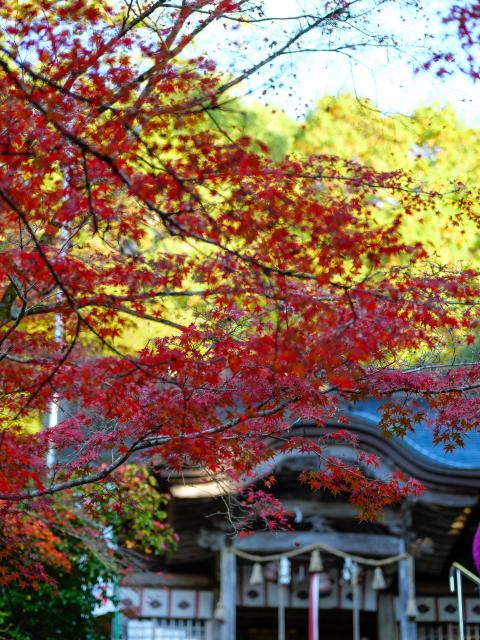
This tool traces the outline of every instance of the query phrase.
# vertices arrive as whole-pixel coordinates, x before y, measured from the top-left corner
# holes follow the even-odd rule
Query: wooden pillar
[[[353,595],[353,606],[352,610],[353,622],[353,640],[360,640],[360,608],[359,575],[359,568],[357,564],[353,561],[351,572],[351,583]]]
[[[227,546],[223,546],[221,553],[221,592],[223,615],[223,620],[221,624],[221,632],[220,636],[221,640],[236,640],[236,591],[237,587],[236,570],[236,557]]]
[[[382,640],[399,640],[394,606],[394,599],[392,595],[388,593],[378,593],[377,610],[377,636]]]
[[[400,640],[417,640],[417,629],[415,621],[410,619],[407,615],[407,608],[409,599],[409,595],[415,597],[415,593],[410,594],[409,583],[410,579],[409,570],[409,563],[408,559],[399,561],[399,571],[398,575],[399,585],[399,611],[400,633]]]
[[[285,636],[286,630],[285,626],[286,622],[285,615],[285,610],[288,594],[287,586],[279,582],[277,587],[278,591],[278,611],[277,615],[278,623],[278,640],[285,640]]]

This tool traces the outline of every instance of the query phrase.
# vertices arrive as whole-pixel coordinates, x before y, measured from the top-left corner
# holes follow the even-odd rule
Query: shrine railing
[[[463,597],[462,576],[473,582],[478,588],[480,585],[480,578],[463,566],[457,562],[455,562],[451,565],[449,574],[450,588],[450,592],[456,592],[458,606],[457,609],[458,613],[459,635],[459,640],[466,640],[465,633],[465,627],[463,603]]]

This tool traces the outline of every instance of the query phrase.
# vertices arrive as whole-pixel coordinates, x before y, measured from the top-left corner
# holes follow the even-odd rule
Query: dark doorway
[[[237,607],[237,640],[278,640],[277,619],[277,610],[273,608],[249,607]],[[321,640],[352,640],[352,612],[348,610],[338,609],[320,610],[319,618],[320,636]],[[286,608],[286,640],[308,640],[308,611],[303,609]],[[361,612],[361,637],[367,640],[377,640],[376,614],[372,612]]]

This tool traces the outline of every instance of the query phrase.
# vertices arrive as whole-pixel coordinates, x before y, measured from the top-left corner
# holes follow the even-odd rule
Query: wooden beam
[[[416,502],[435,505],[439,505],[445,507],[456,507],[460,508],[465,507],[472,507],[478,504],[478,494],[473,495],[469,494],[443,492],[439,491],[427,490],[420,496],[409,498],[409,502]]]
[[[349,520],[358,521],[358,512],[352,505],[347,502],[323,502],[315,499],[309,500],[299,500],[294,498],[281,498],[282,503],[288,511],[297,512],[301,512],[303,519],[307,519],[312,516],[320,516],[327,519],[342,520],[342,519]],[[399,535],[404,531],[403,513],[395,512],[390,509],[385,509],[382,516],[379,520],[379,524],[384,525],[394,536]]]
[[[145,571],[143,572],[134,572],[128,573],[122,583],[122,585],[132,587],[150,587],[154,588],[169,587],[173,588],[176,587],[192,589],[212,589],[215,583],[213,578],[207,575],[191,574],[169,573],[165,572],[161,573],[156,573]]]
[[[278,553],[292,550],[316,543],[322,543],[336,549],[350,553],[355,553],[366,557],[370,556],[379,557],[394,555],[401,553],[401,540],[394,536],[371,534],[347,533],[332,533],[298,532],[294,533],[282,532],[275,533],[267,532],[258,532],[248,537],[236,539],[234,543],[235,548],[252,554],[265,554]]]

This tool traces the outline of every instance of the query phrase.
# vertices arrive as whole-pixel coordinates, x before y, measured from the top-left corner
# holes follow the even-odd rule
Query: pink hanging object
[[[474,536],[473,541],[472,549],[473,557],[474,562],[477,573],[480,574],[480,525],[479,525]]]

